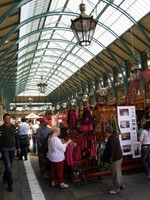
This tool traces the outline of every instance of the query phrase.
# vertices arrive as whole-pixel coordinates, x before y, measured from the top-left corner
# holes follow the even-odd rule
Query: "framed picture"
[[[124,132],[126,133],[121,133],[121,141],[130,140],[131,140],[131,133],[129,132]]]
[[[119,116],[121,117],[124,116],[122,117],[126,116],[129,116],[129,110],[130,109],[126,108],[121,109],[120,107],[119,112]]]
[[[125,121],[120,121],[120,127],[121,129],[126,128],[130,128],[130,121],[128,120],[123,120]]]
[[[122,144],[122,149],[123,155],[131,155],[132,153],[132,148],[131,144]]]
[[[133,158],[136,158],[141,157],[141,146],[140,142],[136,142],[132,144],[132,154]]]

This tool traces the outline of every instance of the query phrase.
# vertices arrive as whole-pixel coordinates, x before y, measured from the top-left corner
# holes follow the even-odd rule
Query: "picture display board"
[[[141,156],[141,146],[139,141],[138,143],[137,132],[137,128],[136,113],[135,106],[118,106],[117,109],[117,111],[118,125],[120,129],[120,133],[121,133],[119,136],[121,146],[123,154],[124,155],[132,155],[134,159]]]

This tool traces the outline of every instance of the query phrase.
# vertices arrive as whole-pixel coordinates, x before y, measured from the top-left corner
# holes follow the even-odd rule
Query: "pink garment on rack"
[[[71,129],[75,128],[78,117],[77,113],[74,109],[70,109],[68,112],[67,118],[67,122],[70,129]]]
[[[66,158],[66,164],[69,166],[73,166],[74,162],[73,161],[73,156],[72,149],[71,145],[68,145],[66,149],[66,154],[65,152]]]
[[[82,153],[81,146],[78,145],[74,148],[73,153],[73,159],[74,161],[78,161],[82,159]]]
[[[92,141],[91,150],[90,149],[90,154],[92,157],[96,157],[97,155],[96,144],[94,138],[90,141]]]

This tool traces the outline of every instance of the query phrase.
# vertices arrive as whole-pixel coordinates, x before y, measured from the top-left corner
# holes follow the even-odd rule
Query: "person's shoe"
[[[116,189],[108,191],[109,194],[116,194],[120,193],[120,189]]]
[[[12,186],[8,186],[7,190],[10,192],[14,191],[13,190],[13,187]]]
[[[58,182],[56,181],[52,181],[52,184],[51,182],[52,187],[54,187],[58,185]]]
[[[60,186],[61,189],[64,189],[69,187],[69,185],[64,183],[61,183]]]

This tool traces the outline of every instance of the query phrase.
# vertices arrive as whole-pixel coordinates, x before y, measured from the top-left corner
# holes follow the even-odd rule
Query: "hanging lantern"
[[[87,94],[85,94],[82,96],[82,100],[85,102],[86,101],[87,102],[89,98]]]
[[[103,87],[99,89],[99,94],[102,96],[106,96],[107,94],[107,88]]]
[[[67,107],[67,103],[65,101],[62,105],[63,108],[66,108]]]
[[[43,75],[42,77],[41,75],[41,80],[39,84],[37,84],[38,88],[40,92],[41,93],[45,93],[45,92],[47,85],[44,81]]]
[[[71,105],[75,105],[76,104],[76,100],[75,99],[71,99],[70,102]]]
[[[135,79],[139,74],[141,70],[139,66],[140,65],[134,62],[131,68],[130,72],[131,74],[133,79]]]
[[[93,16],[91,16],[91,17],[85,14],[85,4],[81,3],[83,4],[80,4],[79,8],[81,13],[80,16],[73,20],[71,20],[71,28],[74,33],[75,36],[79,44],[79,45],[83,46],[87,46],[90,45],[94,34],[97,23],[97,21],[93,19]]]

